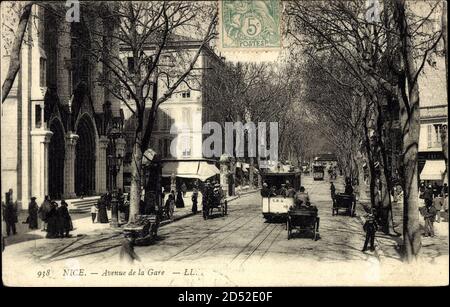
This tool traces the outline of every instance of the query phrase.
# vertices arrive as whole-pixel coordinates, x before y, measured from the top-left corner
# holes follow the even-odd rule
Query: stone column
[[[107,176],[107,160],[106,153],[109,141],[109,139],[105,136],[100,136],[99,141],[97,145],[96,166],[96,190],[97,194],[102,194],[107,192],[106,182]]]
[[[73,133],[69,133],[66,135],[65,150],[64,173],[65,176],[64,181],[64,195],[66,199],[76,198],[75,189],[75,162],[76,154],[75,150],[76,148],[76,144],[79,138],[79,136]]]
[[[98,80],[102,78],[103,72],[103,65],[101,61],[91,61],[91,80],[90,84],[93,103],[94,109],[97,114],[103,112],[103,105],[105,101],[105,91],[104,87],[99,84]],[[104,32],[103,31],[103,24],[100,18],[93,17],[89,22],[89,23],[94,29],[100,33]],[[93,45],[92,47],[98,50],[104,50],[103,45],[103,38],[97,35],[93,35],[93,41],[89,42]],[[120,103],[119,106],[120,109]]]
[[[50,139],[53,134],[52,132],[47,130],[40,129],[31,131],[32,149],[32,195],[36,197],[39,204],[44,200],[44,196],[48,194],[48,147]]]
[[[58,95],[59,99],[63,105],[69,104],[68,103],[72,93],[71,66],[70,59],[71,61],[71,23],[62,18],[59,22],[58,27],[57,57],[57,87]]]
[[[123,185],[123,159],[125,155],[126,142],[124,138],[121,138],[116,141],[116,155],[119,156],[119,154],[122,158],[122,163],[121,163],[119,171],[117,175],[116,184],[117,189],[121,189],[123,193],[124,186]]]

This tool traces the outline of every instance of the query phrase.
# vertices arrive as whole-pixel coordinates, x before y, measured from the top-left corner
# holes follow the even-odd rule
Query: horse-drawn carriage
[[[209,200],[208,207],[208,211],[206,215],[207,218],[212,215],[213,215],[214,211],[214,209],[219,212],[222,217],[223,217],[228,214],[227,213],[227,201],[225,196],[220,192],[219,188],[215,190],[214,190]]]
[[[309,231],[312,235],[312,240],[317,240],[319,236],[319,223],[320,219],[318,216],[318,212],[316,207],[299,207],[301,208],[290,209],[287,216],[286,227],[288,233],[287,235],[288,241],[292,236],[293,230],[297,230],[299,232],[305,231]]]
[[[351,195],[342,193],[339,193],[334,196],[332,210],[332,215],[338,215],[339,211],[339,209],[342,209],[346,211],[349,215],[349,216],[353,217],[355,216],[356,200],[354,195],[352,193]]]

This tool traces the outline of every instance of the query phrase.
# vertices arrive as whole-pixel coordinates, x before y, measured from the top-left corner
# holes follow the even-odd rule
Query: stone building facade
[[[20,70],[16,78],[14,86],[2,107],[1,163],[2,191],[4,192],[11,188],[14,192],[14,199],[24,206],[34,195],[40,203],[47,194],[53,199],[68,199],[101,194],[107,191],[107,155],[109,143],[107,135],[108,128],[114,123],[121,124],[122,120],[119,103],[96,80],[102,69],[101,62],[93,61],[86,50],[92,42],[87,41],[86,27],[93,27],[106,30],[98,19],[87,17],[88,23],[67,22],[64,18],[54,14],[41,6],[34,5],[20,54]],[[9,61],[8,48],[2,45],[2,72],[1,79],[3,84]],[[117,150],[124,154],[125,142],[120,138]],[[2,15],[12,14],[7,7],[2,7]],[[111,48],[108,52],[115,52],[116,48]],[[118,178],[119,188],[122,181]]]

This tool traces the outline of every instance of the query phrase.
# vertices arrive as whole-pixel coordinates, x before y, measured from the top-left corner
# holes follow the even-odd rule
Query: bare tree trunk
[[[405,64],[404,69],[405,71],[404,78],[400,80],[400,84],[401,95],[399,95],[400,107],[400,117],[403,135],[402,162],[403,175],[404,197],[403,228],[405,258],[409,262],[415,260],[418,255],[421,248],[421,234],[419,221],[418,184],[418,145],[420,124],[419,103],[420,99],[419,94],[419,87],[416,79],[417,75],[417,70],[413,56],[413,48],[412,44],[405,12],[405,0],[396,0],[395,11],[395,18],[399,32],[399,38],[401,45],[401,55]]]
[[[364,158],[362,152],[358,150],[358,154],[357,156],[358,162],[357,164],[358,168],[359,196],[359,200],[367,200],[368,197],[367,192],[367,186],[365,180],[364,168],[363,166],[364,162]]]
[[[27,27],[29,18],[30,17],[33,1],[31,1],[26,3],[22,10],[18,26],[16,31],[14,41],[10,53],[10,59],[8,71],[5,79],[2,86],[2,104],[5,101],[13,85],[18,72],[20,68],[20,53]]]
[[[133,223],[135,220],[137,214],[139,214],[139,208],[141,197],[141,184],[142,156],[143,154],[141,148],[141,133],[136,133],[135,141],[133,147],[132,159],[131,168],[131,177],[130,200],[130,206],[129,223]]]
[[[442,28],[444,44],[445,64],[446,75],[447,93],[447,98],[448,96],[448,48],[447,44],[448,42],[447,7],[447,2],[446,0],[443,2],[442,21]],[[444,127],[442,127],[441,136],[441,140],[442,148],[445,160],[447,178],[448,180],[448,124]]]

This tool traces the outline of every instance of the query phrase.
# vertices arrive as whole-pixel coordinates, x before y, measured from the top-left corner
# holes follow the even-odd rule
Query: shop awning
[[[219,169],[215,165],[206,163],[205,161],[179,161],[177,162],[167,162],[163,163],[162,172],[162,177],[171,177],[173,173],[176,177],[187,178],[191,178],[198,179],[204,181],[209,178],[220,173]]]
[[[209,164],[206,162],[199,162],[198,178],[203,181],[209,178],[218,174],[220,174],[220,170],[214,165],[213,164]]]
[[[443,176],[445,172],[445,161],[443,160],[426,160],[425,165],[421,173],[420,174],[420,179],[423,180],[443,180]]]

